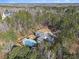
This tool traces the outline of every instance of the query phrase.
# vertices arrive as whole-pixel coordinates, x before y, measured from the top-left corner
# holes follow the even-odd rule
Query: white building
[[[2,16],[2,20],[3,20],[7,17],[11,15],[12,13],[7,10],[3,12]]]

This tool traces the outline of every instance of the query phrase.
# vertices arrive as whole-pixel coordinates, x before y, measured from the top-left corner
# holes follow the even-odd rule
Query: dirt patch
[[[70,54],[76,54],[78,52],[79,48],[79,44],[76,42],[72,44],[71,45],[69,50]]]
[[[5,53],[2,52],[2,49],[0,52],[0,59],[6,59],[6,57],[7,57]],[[0,40],[0,47],[3,48],[4,44],[5,46],[6,41],[2,40]]]
[[[40,32],[47,33],[51,33],[50,29],[47,28],[49,27],[44,27],[38,30]]]
[[[0,45],[1,47],[5,45],[6,41],[2,40],[0,40]]]
[[[6,59],[7,58],[7,54],[6,54],[2,52],[0,54],[0,59]]]

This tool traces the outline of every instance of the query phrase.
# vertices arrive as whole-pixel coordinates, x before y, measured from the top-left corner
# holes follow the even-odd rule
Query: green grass
[[[16,47],[10,52],[9,57],[8,59],[15,59],[19,58],[20,59],[24,59],[24,56],[25,58],[28,52],[29,52],[29,48],[27,47]],[[28,57],[27,56],[27,58],[28,58]]]
[[[10,40],[15,41],[17,38],[16,32],[15,34],[11,29],[10,31],[8,31],[4,33],[0,33],[0,39],[2,39],[8,41]]]

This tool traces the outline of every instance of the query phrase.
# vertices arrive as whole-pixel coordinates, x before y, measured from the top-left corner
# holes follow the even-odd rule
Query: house
[[[2,15],[2,20],[3,20],[7,17],[12,15],[13,13],[11,11],[5,10]]]

